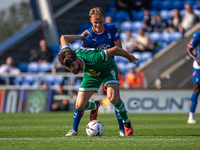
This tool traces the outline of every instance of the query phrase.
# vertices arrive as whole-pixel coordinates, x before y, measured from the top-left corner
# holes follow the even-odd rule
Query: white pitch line
[[[117,137],[119,136],[103,136],[101,137],[94,137],[93,139],[91,138],[87,139],[83,138],[85,139],[79,139],[71,137],[49,137],[43,138],[45,137],[31,138],[30,137],[24,138],[0,138],[0,140],[24,140],[29,141],[34,140],[32,141],[37,140],[80,140],[78,141],[85,140],[94,140],[92,139],[97,140],[103,141],[106,140],[117,140],[115,141],[121,140],[119,141],[124,140],[128,140],[130,141],[135,140],[133,141],[140,140],[159,140],[157,141],[162,140],[200,140],[198,139],[171,139],[157,138],[151,139],[153,138],[148,139],[144,139],[138,138],[140,139],[135,138],[131,138],[127,139],[128,138],[121,139],[123,138],[119,138],[117,139],[112,137]],[[106,139],[102,139],[105,137],[107,138]],[[110,138],[108,139],[107,139],[108,137]],[[84,137],[86,136],[81,136]]]

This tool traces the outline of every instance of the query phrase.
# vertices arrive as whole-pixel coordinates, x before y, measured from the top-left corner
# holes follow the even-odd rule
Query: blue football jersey
[[[193,34],[193,36],[188,45],[188,47],[192,49],[196,48],[195,52],[195,56],[199,59],[200,59],[200,30],[196,32]],[[198,62],[194,61],[193,66],[193,68],[200,69],[200,66],[196,63]]]
[[[104,23],[104,31],[101,33],[97,33],[94,31],[93,31],[92,27],[88,29],[91,35],[88,35],[88,34],[84,37],[84,41],[82,43],[82,48],[94,48],[100,51],[102,50],[106,50],[107,49],[115,46],[115,43],[121,41],[119,33],[117,27],[114,23]]]

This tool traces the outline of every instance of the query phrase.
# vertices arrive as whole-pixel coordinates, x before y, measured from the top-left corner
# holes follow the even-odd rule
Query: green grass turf
[[[73,113],[67,112],[52,112],[54,113],[31,114],[0,114],[0,150],[29,150],[33,149],[38,150],[42,149],[47,150],[75,150],[73,149],[82,150],[98,149],[109,150],[157,150],[157,149],[162,150],[200,150],[200,114],[195,115],[198,124],[192,125],[188,125],[186,122],[189,114],[128,114],[134,130],[134,136],[124,137],[120,137],[118,133],[118,125],[117,120],[114,114],[99,114],[98,119],[100,121],[104,124],[105,131],[102,137],[88,137],[85,131],[86,124],[89,122],[89,114],[85,113],[81,121],[79,128],[78,136],[70,137],[65,137],[65,135],[72,127],[72,121]]]

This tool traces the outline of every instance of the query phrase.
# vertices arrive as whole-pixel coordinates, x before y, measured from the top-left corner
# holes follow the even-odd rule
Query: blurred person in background
[[[122,48],[121,40],[119,34],[117,27],[114,23],[105,23],[104,12],[104,11],[102,8],[98,7],[91,9],[89,13],[90,19],[91,24],[92,22],[92,27],[82,33],[82,35],[85,35],[83,40],[82,43],[82,48],[94,48],[100,51],[116,46]],[[67,136],[70,136],[77,133],[79,123],[84,112],[85,111],[79,111],[75,108],[73,123],[73,131],[70,130]],[[119,124],[119,132],[120,136],[125,136],[124,129],[124,123],[123,125],[122,119],[116,110],[115,109],[115,113]]]
[[[194,33],[192,38],[189,43],[186,50],[188,55],[190,56],[190,58],[194,60],[193,65],[193,80],[194,86],[192,95],[190,99],[190,108],[189,117],[187,121],[188,124],[196,124],[196,121],[194,115],[197,104],[199,94],[200,90],[200,58],[200,30],[195,33]],[[193,54],[192,50],[195,50],[195,54]]]
[[[51,49],[47,46],[46,41],[47,40],[43,39],[41,40],[40,40],[39,44],[40,48],[38,54],[38,63],[51,62],[52,60],[52,53]]]
[[[33,48],[32,47],[29,51],[29,57],[28,61],[31,62],[37,62],[38,56],[37,51]]]
[[[131,30],[126,30],[126,37],[123,42],[124,49],[128,51],[130,53],[136,50],[137,48],[136,40],[132,35],[132,34]]]
[[[185,7],[186,12],[183,17],[181,25],[179,31],[183,33],[187,32],[189,30],[195,26],[199,21],[198,16],[194,13],[192,8],[190,4],[185,4],[184,9]]]
[[[145,32],[152,32],[153,30],[153,24],[155,24],[155,18],[152,16],[151,15],[149,10],[144,10],[143,15],[144,13],[143,21],[142,19],[143,25],[143,29],[144,27]]]
[[[138,29],[138,34],[139,34],[136,39],[137,49],[141,51],[139,52],[143,52],[148,51],[153,52],[154,48],[154,44],[152,40],[151,41],[150,37],[145,34],[144,29]]]
[[[8,75],[12,75],[16,76],[20,74],[21,73],[20,69],[16,68],[18,67],[13,66],[13,59],[12,57],[8,57],[6,60],[6,63],[1,65],[0,68],[0,74],[1,78],[0,82],[3,84],[5,84],[6,78],[7,73]],[[11,76],[11,80],[13,79]]]
[[[170,24],[173,28],[175,32],[179,31],[180,25],[181,27],[182,17],[178,9],[174,9],[173,12],[171,19],[170,18],[171,23]]]
[[[62,100],[54,100],[52,106],[52,110],[55,111],[65,111],[69,110],[69,102],[67,98],[66,99],[64,96]],[[58,84],[57,87],[56,93],[54,95],[66,96],[67,95],[66,91],[65,93],[61,84]]]
[[[166,28],[167,30],[168,25],[167,21],[162,19],[160,15],[158,14],[156,14],[155,19],[155,25],[154,23],[153,28],[154,32],[158,32],[162,33]]]
[[[126,87],[124,88],[131,88],[142,89],[146,88],[146,82],[144,72],[135,72],[137,71],[133,68],[131,68],[130,67],[129,72],[125,77],[125,85]]]

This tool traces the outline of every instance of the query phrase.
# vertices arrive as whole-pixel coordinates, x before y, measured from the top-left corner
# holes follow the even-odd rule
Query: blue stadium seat
[[[25,77],[24,75],[23,82],[28,82],[30,85],[34,83],[33,82],[37,81],[37,77],[32,76],[30,75],[26,75]]]
[[[124,75],[126,72],[127,71],[125,67],[126,65],[127,64],[123,62],[120,62],[116,63],[116,64],[121,73]]]
[[[194,12],[198,17],[200,20],[200,10],[194,10]]]
[[[128,12],[121,10],[119,11],[117,11],[115,15],[115,20],[118,21],[123,21],[121,22],[131,20],[129,15]]]
[[[133,9],[132,14],[134,22],[135,21],[142,21],[142,20],[144,16],[143,11],[134,11]]]
[[[171,42],[170,35],[169,33],[165,32],[163,34],[162,32],[162,37],[164,42],[167,42],[169,44]]]
[[[79,27],[77,32],[80,33],[84,32],[85,30],[90,28],[91,26],[92,28],[92,24],[89,22],[84,22],[86,23],[82,23]]]
[[[81,40],[77,40],[79,41],[76,41],[72,43],[70,43],[70,47],[72,50],[76,50],[81,48]]]
[[[161,10],[168,10],[172,9],[171,1],[167,0],[163,0],[165,1],[161,1]]]
[[[47,72],[51,70],[51,65],[52,67],[51,63],[47,62],[42,62],[44,63],[39,64],[39,71],[37,72],[42,73]]]
[[[196,4],[195,1],[196,0],[185,0],[184,3],[185,4],[191,4],[189,5],[194,6]]]
[[[125,21],[121,23],[120,27],[121,31],[131,30],[132,28],[132,21]]]
[[[143,22],[141,21],[134,21],[132,24],[132,30],[133,32],[137,32],[137,30],[143,28]]]
[[[27,72],[28,62],[22,62],[18,64],[18,68],[22,71],[20,72]]]
[[[153,43],[159,42],[157,41],[162,41],[162,34],[158,32],[151,32],[153,33],[149,33],[149,35],[150,39],[154,42]]]
[[[150,12],[151,16],[155,16],[158,12],[157,10],[150,10]]]
[[[170,17],[170,14],[168,10],[161,10],[160,13],[159,13],[162,19],[166,20],[170,19],[171,15]]]
[[[24,87],[30,87],[31,85],[29,82],[23,81],[21,85]]]
[[[123,42],[127,37],[126,32],[121,32],[120,34],[120,38],[122,42],[123,44]]]
[[[56,56],[57,56],[61,49],[61,45],[59,44],[54,44],[50,46],[50,48],[52,52],[52,57],[53,55],[52,62]]]
[[[13,82],[15,86],[16,85],[21,85],[21,84],[23,81],[24,77],[20,76],[19,77],[15,77]]]
[[[181,1],[177,0],[179,1],[172,1],[172,9],[180,9],[178,10],[184,9],[184,3],[185,5],[184,1],[180,0]]]
[[[39,65],[38,62],[30,62],[27,67],[27,72],[32,73],[30,72],[34,73],[38,73],[39,69]]]
[[[54,78],[54,82],[60,84],[63,82],[64,78],[62,75],[58,75],[60,76],[55,76]]]
[[[185,8],[184,10],[183,8],[181,11],[180,9],[180,14],[183,16],[186,12]]]
[[[170,37],[172,43],[174,41],[180,39],[184,36],[183,35],[181,32],[173,32],[175,33],[171,33],[170,35],[171,39]]]
[[[116,5],[115,0],[114,0],[110,1],[110,3],[108,5],[107,10],[110,11],[114,11],[112,12],[116,11]]]
[[[153,0],[152,2],[151,0],[150,9],[151,10],[160,10],[161,9],[160,4],[160,0]]]

